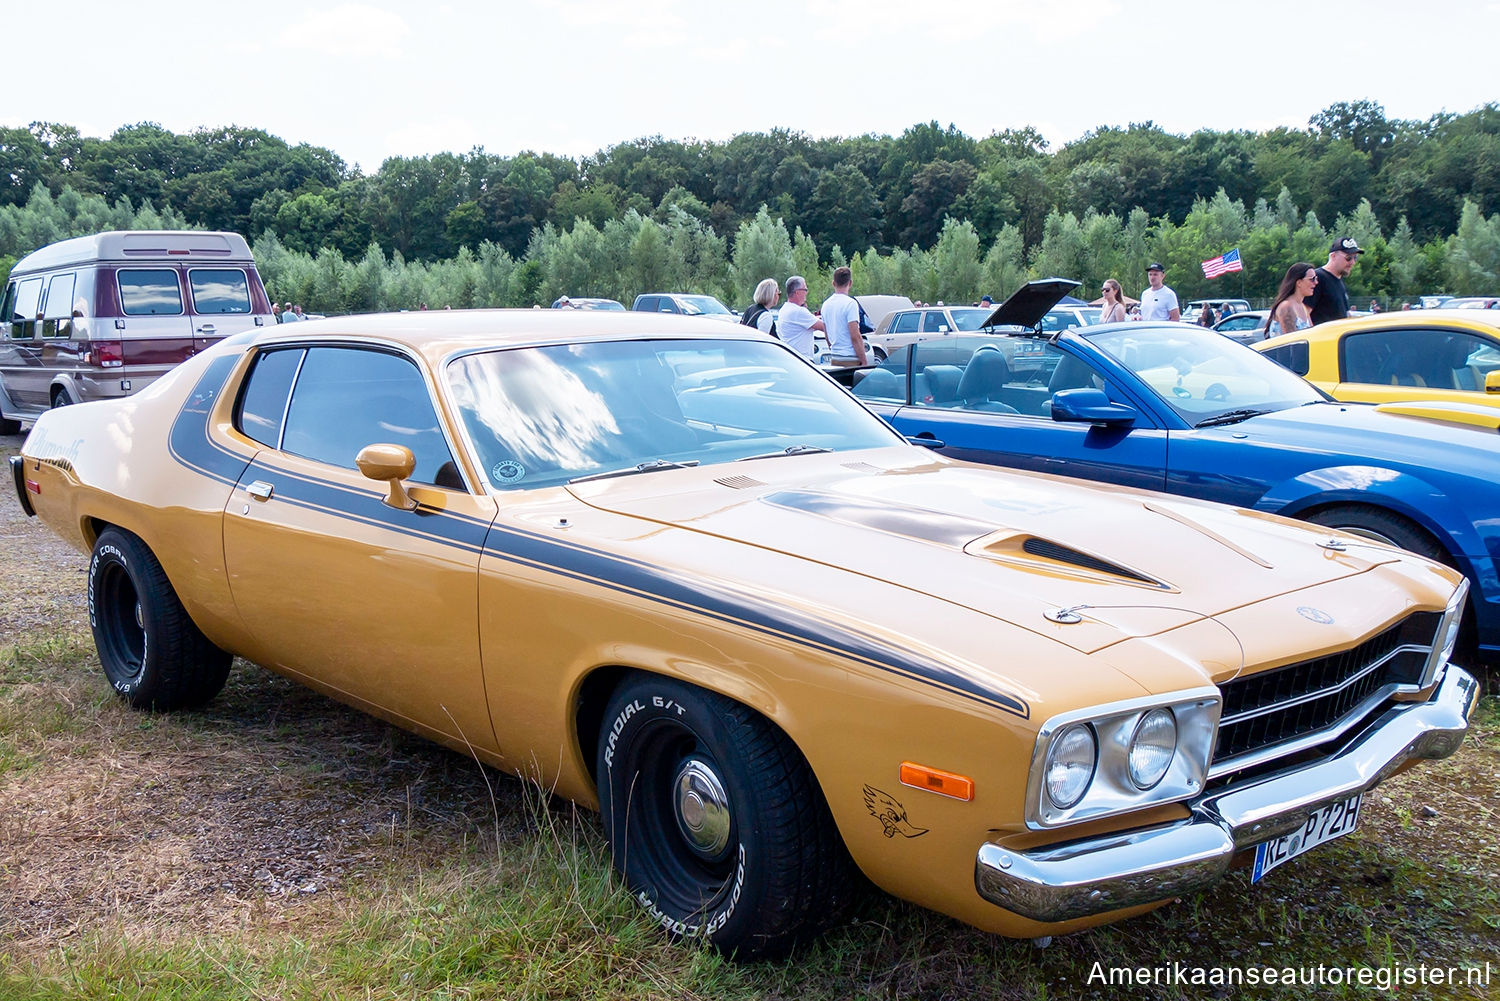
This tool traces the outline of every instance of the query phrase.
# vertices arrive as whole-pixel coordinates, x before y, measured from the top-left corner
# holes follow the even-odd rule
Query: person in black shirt
[[[1343,237],[1332,242],[1326,266],[1316,269],[1318,280],[1314,292],[1304,300],[1314,325],[1327,321],[1347,317],[1349,309],[1349,296],[1343,280],[1351,271],[1358,257],[1364,252],[1353,238]]]

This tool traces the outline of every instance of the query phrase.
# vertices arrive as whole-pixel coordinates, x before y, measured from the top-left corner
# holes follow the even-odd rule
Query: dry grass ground
[[[1461,753],[1397,778],[1371,796],[1356,834],[1286,866],[1257,886],[1236,872],[1218,889],[1134,921],[1059,940],[1046,950],[992,937],[871,892],[848,925],[786,963],[736,967],[707,952],[663,941],[611,883],[596,820],[447,751],[239,662],[223,695],[202,712],[157,717],[124,710],[99,676],[83,603],[87,559],[63,546],[5,495],[0,509],[0,1001],[88,998],[332,999],[337,998],[850,998],[1369,997],[1380,993],[1349,987],[1222,989],[1161,985],[1124,989],[1098,982],[1099,969],[1160,964],[1391,967],[1493,965],[1490,984],[1407,987],[1400,997],[1474,998],[1500,996],[1500,711],[1487,699]]]

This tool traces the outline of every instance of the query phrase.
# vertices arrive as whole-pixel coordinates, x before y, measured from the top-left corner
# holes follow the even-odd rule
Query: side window
[[[645,311],[656,312],[658,305],[658,297],[654,296],[642,296],[635,308],[639,311]]]
[[[183,303],[177,272],[171,269],[129,270],[123,268],[116,274],[123,312],[127,315],[177,315],[183,313]]]
[[[74,314],[76,274],[72,272],[55,275],[49,280],[44,307],[44,314],[42,336],[67,338],[72,336],[72,319]]]
[[[891,333],[914,333],[918,331],[920,313],[913,311],[899,313],[891,328]]]
[[[194,311],[199,314],[245,314],[251,311],[249,284],[245,272],[239,269],[195,269],[189,269],[189,281]]]
[[[1345,381],[1379,385],[1406,386],[1450,390],[1482,390],[1485,360],[1490,343],[1466,332],[1437,328],[1404,328],[1348,336],[1340,344],[1340,365]]]
[[[35,335],[36,320],[39,310],[43,284],[41,276],[22,280],[14,286],[14,294],[7,294],[8,305],[6,321],[8,325],[9,336],[14,339],[31,340]]]
[[[273,449],[280,449],[282,427],[292,383],[305,352],[301,348],[270,351],[258,356],[246,381],[235,418],[236,427],[248,437]]]
[[[949,327],[947,315],[940,311],[927,311],[923,317],[922,332],[938,333],[942,328]]]
[[[670,297],[664,296],[659,299],[658,312],[679,313],[680,309],[677,303]]]
[[[1300,376],[1306,376],[1310,370],[1309,357],[1309,345],[1307,341],[1301,340],[1278,346],[1263,352],[1279,365]]]
[[[354,348],[309,348],[293,389],[282,438],[282,451],[348,469],[356,469],[355,457],[362,448],[378,442],[409,447],[417,460],[411,481],[459,489],[463,487],[425,383],[416,365],[402,356],[374,350]]]

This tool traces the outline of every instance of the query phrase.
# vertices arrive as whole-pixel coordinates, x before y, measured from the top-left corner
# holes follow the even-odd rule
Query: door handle
[[[258,480],[251,483],[247,488],[247,493],[252,497],[258,500],[263,501],[270,499],[274,491],[274,486],[270,483]]]
[[[196,329],[200,333],[211,334],[216,330],[215,325],[211,323],[204,323]]]

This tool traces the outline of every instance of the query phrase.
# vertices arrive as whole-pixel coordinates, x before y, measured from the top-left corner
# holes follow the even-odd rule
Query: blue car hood
[[[1316,403],[1260,416],[1214,430],[1227,436],[1244,436],[1248,441],[1276,444],[1333,455],[1346,455],[1351,465],[1376,460],[1382,465],[1417,470],[1463,471],[1493,481],[1500,480],[1500,436],[1488,429],[1379,412],[1372,404]]]

